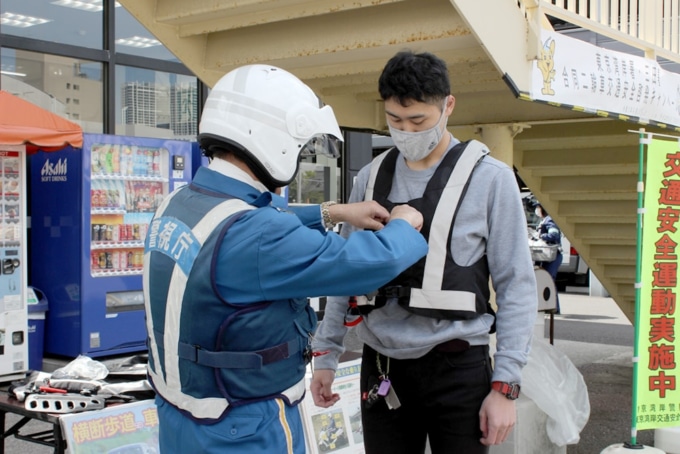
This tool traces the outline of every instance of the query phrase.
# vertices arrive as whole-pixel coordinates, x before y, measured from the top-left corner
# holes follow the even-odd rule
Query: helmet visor
[[[329,134],[323,134],[321,135],[317,135],[313,137],[302,147],[300,156],[311,156],[324,155],[331,158],[336,158],[340,157],[341,141],[335,137]]]

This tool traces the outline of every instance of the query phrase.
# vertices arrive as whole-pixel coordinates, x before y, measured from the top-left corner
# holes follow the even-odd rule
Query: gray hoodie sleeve
[[[537,300],[535,276],[527,239],[526,219],[514,173],[505,165],[486,158],[487,165],[499,165],[501,169],[489,187],[487,206],[488,232],[486,249],[492,284],[496,294],[497,313],[496,318],[496,350],[494,365],[493,380],[508,382],[521,382],[521,370],[527,361],[533,333],[533,327],[537,314]]]
[[[312,347],[315,352],[324,352],[320,356],[314,357],[314,368],[319,369],[336,369],[341,355],[345,350],[344,342],[349,329],[344,324],[344,319],[348,306],[348,296],[334,296],[327,299],[324,316],[318,327],[316,335],[313,340]],[[350,203],[363,201],[369,175],[370,164],[360,170],[357,176],[348,201]],[[340,235],[347,238],[356,228],[346,223],[341,226]]]

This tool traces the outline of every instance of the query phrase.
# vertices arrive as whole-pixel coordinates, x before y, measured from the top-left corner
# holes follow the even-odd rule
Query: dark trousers
[[[382,398],[368,409],[363,399],[361,403],[362,422],[366,454],[413,454],[424,453],[427,437],[433,454],[487,454],[489,449],[480,443],[481,434],[479,419],[481,404],[490,391],[491,369],[488,346],[475,346],[460,352],[442,352],[434,350],[419,359],[403,360],[390,359],[388,376],[402,406],[391,411]],[[365,345],[363,352],[361,372],[361,392],[365,392],[375,383],[379,383],[378,358],[383,372],[387,370],[387,358]]]

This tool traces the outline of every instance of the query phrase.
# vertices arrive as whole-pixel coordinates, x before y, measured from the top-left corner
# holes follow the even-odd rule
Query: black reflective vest
[[[406,202],[423,213],[424,222],[421,232],[429,243],[428,254],[370,297],[359,298],[359,311],[364,314],[383,306],[389,298],[398,297],[399,304],[410,312],[434,318],[460,320],[474,318],[484,313],[492,313],[489,303],[489,273],[486,255],[470,266],[460,266],[454,262],[451,252],[451,236],[457,213],[475,167],[489,151],[482,143],[475,140],[457,144],[444,157],[428,183],[422,197]],[[373,162],[364,200],[375,200],[390,211],[396,204],[388,199],[391,189],[397,160],[401,154],[394,148],[380,155]]]

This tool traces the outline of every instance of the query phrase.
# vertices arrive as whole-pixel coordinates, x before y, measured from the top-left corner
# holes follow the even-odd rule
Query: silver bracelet
[[[330,211],[329,210],[330,206],[338,204],[334,201],[326,201],[321,204],[321,209],[322,221],[326,229],[330,230],[334,228],[336,224],[332,219],[330,215]]]

